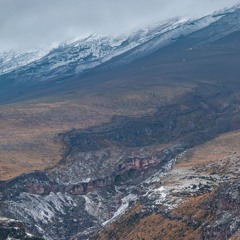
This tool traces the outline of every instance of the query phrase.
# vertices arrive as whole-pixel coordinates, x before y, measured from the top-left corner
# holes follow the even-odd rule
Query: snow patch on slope
[[[22,201],[17,203],[13,202],[10,201],[10,205],[12,209],[13,212],[17,212],[19,215],[23,215],[25,216],[21,216],[26,219],[29,217],[33,217],[36,222],[42,222],[47,224],[52,222],[57,212],[64,215],[65,214],[64,209],[65,206],[77,206],[77,205],[71,197],[65,194],[59,193],[50,193],[49,195],[45,196],[41,196],[23,192],[21,196]]]
[[[43,50],[39,49],[41,50],[34,50],[25,52],[11,51],[5,51],[1,53],[0,54],[0,75],[10,72],[16,69],[26,65],[37,60],[38,60],[47,54],[47,50]]]
[[[121,205],[114,214],[112,218],[108,220],[101,224],[104,226],[109,223],[111,222],[118,217],[122,215],[127,211],[129,207],[129,203],[132,201],[133,201],[137,199],[137,195],[133,194],[130,194],[125,197],[121,199],[122,204]]]

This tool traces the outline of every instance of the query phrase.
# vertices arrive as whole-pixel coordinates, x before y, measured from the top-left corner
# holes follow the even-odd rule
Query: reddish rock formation
[[[155,157],[151,157],[153,158],[147,159],[135,158],[131,159],[127,162],[123,163],[119,165],[119,169],[120,173],[122,173],[128,171],[132,169],[136,169],[142,171],[148,169],[150,167],[155,165],[159,163],[159,160]]]

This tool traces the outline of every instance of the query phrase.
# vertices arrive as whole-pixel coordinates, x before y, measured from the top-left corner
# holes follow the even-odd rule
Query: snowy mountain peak
[[[137,58],[141,57],[173,43],[177,41],[181,38],[209,26],[227,16],[239,11],[240,5],[237,5],[231,8],[218,11],[199,19],[175,18],[140,29],[132,33],[114,37],[100,36],[93,34],[81,39],[69,41],[62,43],[56,48],[54,48],[49,51],[42,51],[36,50],[23,53],[6,52],[0,55],[0,76],[4,74],[9,73],[12,79],[24,77],[23,81],[33,80],[33,74],[35,79],[42,81],[53,78],[70,76],[93,68],[114,58],[123,54],[127,54],[127,58],[123,58],[121,62],[130,62]],[[226,34],[232,31],[237,31],[240,27],[231,21],[231,16],[229,20],[222,21],[222,25],[232,24],[231,28],[226,28]],[[225,32],[224,27],[218,31],[223,32],[215,36],[221,37]],[[212,39],[209,36],[209,41]]]

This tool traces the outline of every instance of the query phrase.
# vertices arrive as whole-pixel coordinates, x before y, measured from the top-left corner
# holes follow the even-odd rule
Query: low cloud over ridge
[[[13,48],[22,48],[49,47],[62,41],[78,37],[82,37],[94,32],[103,35],[120,34],[148,24],[177,16],[190,17],[190,18],[199,17],[225,7],[229,7],[240,2],[239,0],[171,0],[123,0],[121,1],[113,0],[17,0],[0,0],[0,51]]]

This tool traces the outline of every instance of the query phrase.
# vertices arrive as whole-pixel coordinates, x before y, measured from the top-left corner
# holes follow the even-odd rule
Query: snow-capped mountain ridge
[[[122,55],[127,55],[121,59],[121,64],[129,62],[169,45],[188,35],[210,26],[216,22],[221,22],[221,19],[226,18],[224,24],[230,25],[226,29],[227,33],[239,30],[239,27],[231,22],[231,15],[228,21],[228,16],[235,13],[239,16],[239,11],[240,5],[237,5],[232,8],[218,11],[198,19],[192,19],[176,18],[147,27],[126,35],[113,37],[99,36],[93,34],[83,39],[65,42],[47,52],[43,52],[36,51],[19,54],[10,53],[0,55],[0,77],[15,79],[22,81],[31,81],[33,78],[41,81],[61,77],[65,78],[94,68],[104,63]],[[221,37],[224,33],[216,35]],[[221,30],[216,30],[220,32]]]
[[[0,53],[0,75],[3,74],[10,72],[17,68],[24,66],[41,58],[45,55],[46,55],[48,51],[47,50],[39,49],[34,49],[36,50],[24,51],[12,51],[10,50]]]

